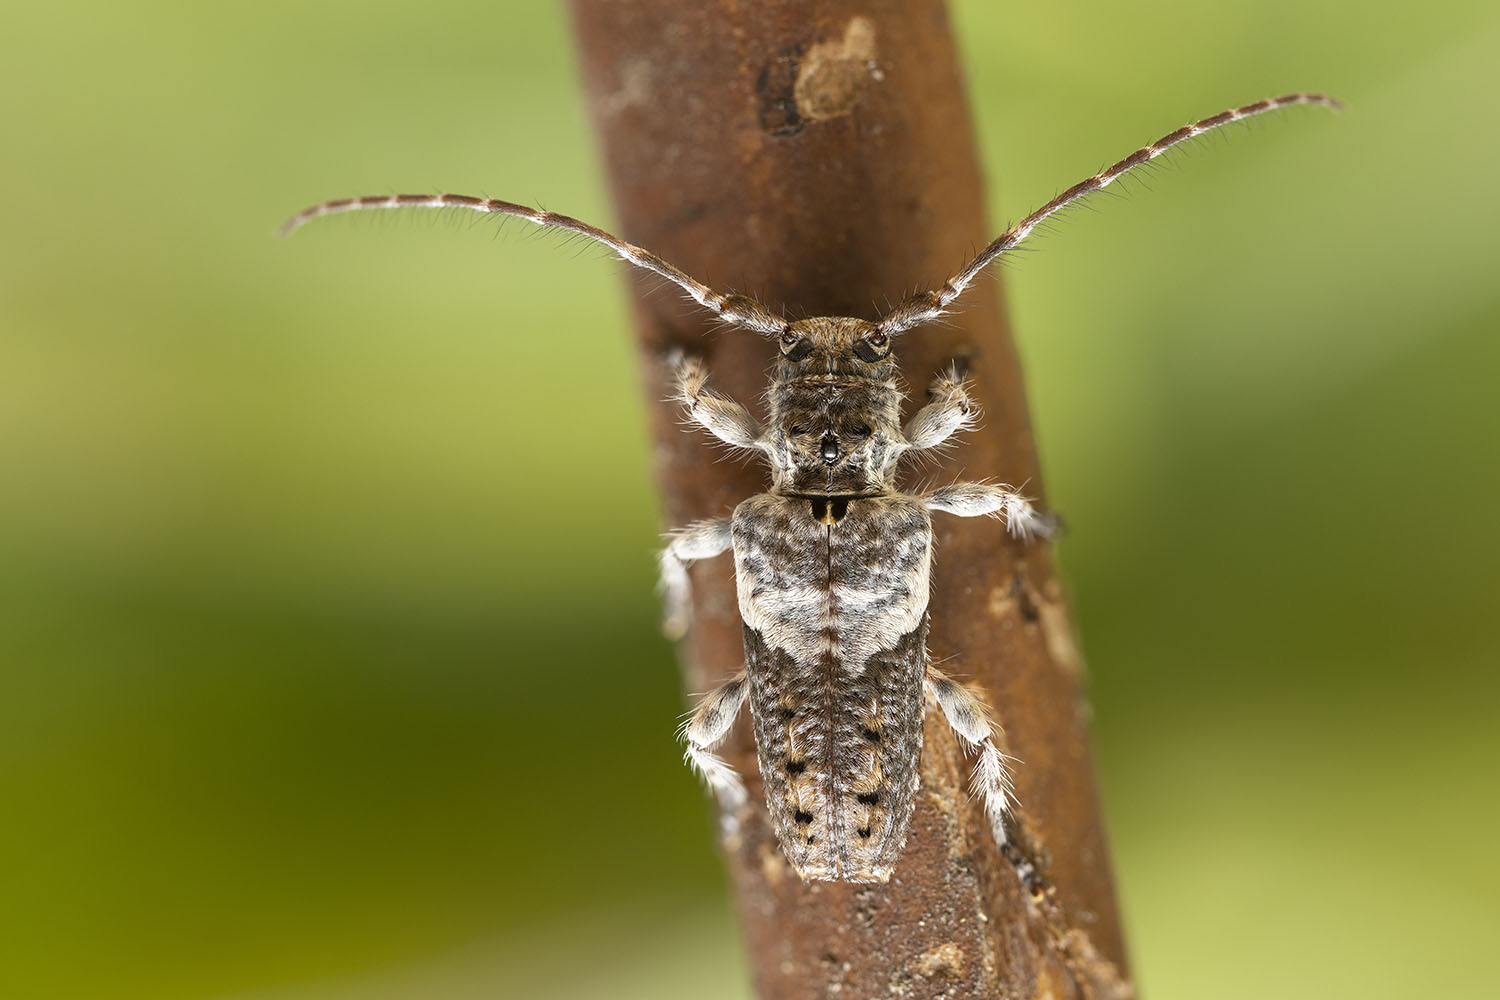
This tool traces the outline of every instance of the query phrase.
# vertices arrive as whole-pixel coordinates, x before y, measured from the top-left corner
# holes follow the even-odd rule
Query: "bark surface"
[[[743,291],[790,316],[847,315],[871,319],[916,287],[935,288],[999,230],[989,225],[961,74],[944,4],[930,0],[764,0],[752,4],[727,0],[572,0],[586,93],[624,235],[721,291]],[[764,1000],[823,997],[1126,997],[1130,992],[1081,695],[1082,667],[1048,546],[1016,542],[993,520],[937,516],[930,649],[948,673],[981,685],[1017,759],[1019,850],[1003,857],[966,788],[969,764],[937,710],[929,705],[920,792],[906,850],[889,885],[803,884],[789,869],[767,824],[748,719],[739,721],[724,753],[751,787],[738,834],[723,841],[757,990]],[[673,526],[726,513],[767,483],[759,464],[725,461],[703,432],[686,433],[668,395],[663,359],[674,346],[706,358],[715,385],[755,408],[776,346],[750,332],[721,330],[673,289],[634,273],[635,316],[666,521]],[[987,477],[1042,489],[1020,374],[997,280],[971,288],[950,322],[903,335],[896,350],[917,404],[930,376],[955,356],[967,356],[986,418],[935,468],[912,468],[906,483]],[[694,623],[681,649],[686,690],[705,692],[741,668],[744,652],[728,556],[694,566]]]

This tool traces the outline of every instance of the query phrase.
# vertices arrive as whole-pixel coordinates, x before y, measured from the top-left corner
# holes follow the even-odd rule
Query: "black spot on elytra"
[[[879,730],[869,727],[862,727],[861,732],[861,736],[867,741],[873,743],[879,743],[881,738]]]
[[[864,793],[857,796],[857,801],[861,804],[871,806],[878,804],[879,800],[879,791],[872,791],[874,792]]]
[[[808,824],[814,819],[813,814],[804,810],[797,810],[794,814],[794,821],[798,824]]]
[[[797,712],[793,708],[786,706],[781,706],[778,711],[779,717],[784,721],[789,721],[795,718]]]
[[[867,839],[871,837],[872,832],[870,827],[866,826],[858,829],[857,832],[862,839]]]
[[[806,761],[802,760],[789,760],[786,765],[787,772],[792,775],[799,775],[806,771],[807,765]]]

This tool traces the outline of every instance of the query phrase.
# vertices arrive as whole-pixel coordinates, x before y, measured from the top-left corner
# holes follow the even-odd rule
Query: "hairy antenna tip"
[[[289,236],[300,227],[304,220],[302,215],[298,214],[286,220],[277,227],[274,234],[278,238],[285,238]]]
[[[1346,106],[1343,101],[1330,95],[1319,93],[1308,93],[1303,96],[1308,102],[1320,104],[1335,112],[1342,113],[1346,110]]]

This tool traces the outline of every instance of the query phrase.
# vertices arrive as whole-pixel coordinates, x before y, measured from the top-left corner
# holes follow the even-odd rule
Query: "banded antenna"
[[[425,195],[403,194],[336,199],[311,206],[288,219],[278,230],[283,237],[318,217],[357,211],[400,208],[456,208],[520,218],[544,228],[562,229],[587,237],[613,250],[623,261],[650,271],[680,287],[691,299],[732,325],[770,336],[781,336],[792,324],[749,296],[718,293],[653,253],[572,217],[496,199],[446,193]],[[995,259],[1022,243],[1039,223],[1075,202],[1107,187],[1121,176],[1187,140],[1236,121],[1294,105],[1315,104],[1342,111],[1342,103],[1324,94],[1302,92],[1264,100],[1231,109],[1182,127],[1141,148],[1101,172],[1070,187],[999,236],[939,288],[912,296],[877,321],[879,331],[891,337],[937,319]]]
[[[1340,112],[1344,108],[1338,100],[1323,94],[1302,92],[1264,100],[1225,111],[1180,128],[1141,148],[1099,173],[1068,188],[987,245],[965,268],[948,279],[939,289],[915,294],[886,315],[876,324],[886,335],[895,335],[941,317],[945,311],[993,261],[1022,242],[1039,223],[1071,204],[1106,187],[1131,170],[1157,157],[1178,144],[1216,128],[1266,112],[1301,104],[1318,104]]]
[[[328,201],[306,208],[283,223],[278,232],[284,237],[317,217],[364,210],[414,207],[429,208],[451,207],[520,218],[542,227],[567,230],[587,237],[610,248],[624,261],[652,272],[682,288],[690,298],[732,325],[777,337],[785,332],[790,324],[753,299],[742,295],[726,295],[713,290],[653,253],[575,218],[496,199],[445,193],[429,195],[400,194],[385,196],[365,196]]]

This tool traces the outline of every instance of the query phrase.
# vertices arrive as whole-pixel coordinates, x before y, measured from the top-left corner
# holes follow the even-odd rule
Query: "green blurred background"
[[[619,266],[511,231],[419,218],[330,221],[283,243],[270,235],[285,214],[316,198],[407,189],[483,192],[610,221],[560,9],[459,3],[148,3],[11,8],[1,42],[0,260],[0,996],[23,998],[746,997],[745,974],[703,798],[672,740],[681,703],[671,648],[657,636],[652,557],[658,523]],[[1287,89],[1325,88],[1351,103],[1347,116],[1295,112],[1196,147],[1129,196],[1076,215],[1007,274],[1052,501],[1073,529],[1061,550],[1089,660],[1100,766],[1134,960],[1149,998],[1399,998],[1490,994],[1500,912],[1497,824],[1497,420],[1500,22],[1492,3],[1005,4],[954,2],[997,220],[1017,217],[1064,185],[1189,118]],[[591,488],[568,485],[586,454]]]

